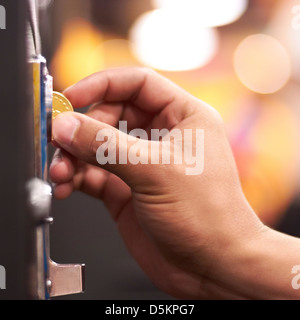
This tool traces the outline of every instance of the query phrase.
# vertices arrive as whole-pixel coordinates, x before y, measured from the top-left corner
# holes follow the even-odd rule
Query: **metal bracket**
[[[78,293],[82,293],[85,289],[85,280],[84,276],[85,272],[85,265],[79,264],[69,264],[71,265],[66,264],[64,265],[58,264],[49,259],[48,264],[49,262],[49,276],[46,284],[51,298],[53,297]]]
[[[69,264],[63,265],[53,262],[50,257],[49,224],[53,223],[53,219],[50,215],[52,195],[50,185],[48,181],[47,159],[48,153],[48,143],[51,139],[53,91],[52,77],[49,74],[46,65],[46,61],[41,55],[33,58],[30,62],[32,66],[33,78],[34,112],[35,158],[35,176],[27,185],[29,204],[34,217],[36,232],[36,282],[37,283],[36,294],[38,299],[46,299],[59,296],[84,292],[84,274],[85,266],[82,264]]]

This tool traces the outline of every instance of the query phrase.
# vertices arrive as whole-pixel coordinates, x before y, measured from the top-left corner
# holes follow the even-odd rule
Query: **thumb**
[[[137,184],[142,172],[141,164],[146,162],[148,146],[148,141],[132,137],[105,123],[98,121],[80,113],[67,112],[59,115],[53,122],[53,139],[56,144],[77,158],[93,165],[101,167],[117,175],[126,182],[129,186],[133,187]],[[133,163],[128,158],[130,155],[129,149],[138,141],[139,145],[139,153],[140,161]]]

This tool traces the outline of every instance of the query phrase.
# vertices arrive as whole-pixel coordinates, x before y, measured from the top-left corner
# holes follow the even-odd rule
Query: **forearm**
[[[232,254],[231,263],[224,262],[224,272],[221,280],[226,282],[228,287],[230,287],[237,292],[243,297],[251,299],[300,299],[300,289],[293,288],[292,279],[297,275],[292,273],[292,268],[296,265],[300,265],[300,239],[286,235],[266,227],[264,227],[260,233],[253,240],[239,243]]]

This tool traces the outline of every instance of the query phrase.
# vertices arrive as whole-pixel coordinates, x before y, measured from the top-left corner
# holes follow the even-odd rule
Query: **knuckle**
[[[79,130],[78,129],[76,133],[72,143],[71,149],[75,156],[80,158],[83,160],[90,162],[94,162],[94,159],[96,159],[96,152],[98,147],[97,144],[97,133],[94,129],[93,131],[93,126],[90,127],[83,121],[82,125]]]
[[[97,133],[92,135],[91,136],[87,143],[87,149],[90,157],[94,159],[96,159],[96,157],[97,149],[98,149],[102,142],[98,142],[97,139]]]
[[[212,109],[210,111],[212,120],[218,125],[223,125],[224,123],[224,121],[219,111],[214,108],[210,108]]]
[[[222,116],[219,111],[208,104],[202,101],[200,101],[199,107],[197,113],[200,118],[200,119],[204,117],[206,120],[208,124],[210,124],[215,127],[222,127],[226,124],[224,124],[224,120]]]
[[[149,75],[157,75],[158,73],[154,70],[148,67],[137,67],[137,71],[138,70],[143,74],[146,76]]]

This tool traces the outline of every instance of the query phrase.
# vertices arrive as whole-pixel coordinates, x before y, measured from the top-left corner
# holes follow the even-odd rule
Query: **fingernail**
[[[57,165],[58,164],[62,162],[62,158],[61,153],[59,153],[55,155],[52,160],[49,168],[51,169]]]
[[[54,192],[56,188],[57,184],[52,182],[51,183],[52,192]]]
[[[58,149],[57,149],[53,156],[52,160],[49,167],[50,170],[54,168],[57,165],[61,163],[62,163],[63,159],[62,153],[60,148]]]
[[[76,131],[80,125],[80,121],[71,115],[61,114],[53,121],[53,128],[52,126],[53,134],[53,138],[59,145],[64,146],[70,146],[74,138]]]

